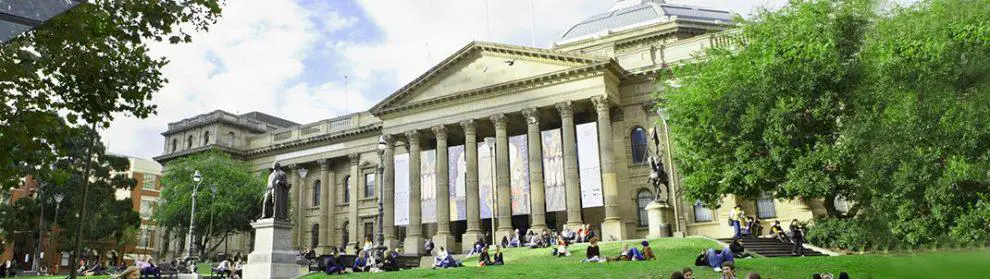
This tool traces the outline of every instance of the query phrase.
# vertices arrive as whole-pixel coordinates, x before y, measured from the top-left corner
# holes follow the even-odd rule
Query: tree
[[[228,154],[218,151],[210,151],[171,161],[166,166],[162,179],[163,189],[160,194],[160,203],[154,217],[158,225],[181,235],[188,233],[192,192],[196,185],[193,179],[194,172],[198,170],[202,176],[201,185],[197,193],[196,226],[194,233],[194,247],[204,247],[208,239],[219,239],[206,249],[198,249],[204,257],[208,251],[214,251],[229,235],[252,231],[251,223],[261,216],[261,201],[265,183],[262,177],[252,171],[252,167],[244,162],[233,159]],[[214,185],[217,191],[215,198],[210,190]],[[210,228],[211,216],[214,222]]]
[[[733,194],[749,198],[758,198],[769,192],[778,198],[824,198],[832,201],[836,195],[855,196],[855,187],[849,179],[855,175],[853,152],[838,133],[852,106],[851,98],[861,77],[858,54],[861,50],[863,36],[872,21],[872,1],[795,1],[777,11],[762,11],[753,20],[741,22],[740,33],[732,47],[707,49],[701,62],[674,68],[666,78],[676,78],[681,87],[669,87],[663,96],[671,114],[670,124],[684,176],[683,181],[688,195],[715,206],[723,194]],[[829,214],[839,215],[831,204],[827,204]]]
[[[707,50],[702,62],[673,69],[666,78],[675,79],[684,86],[669,89],[664,96],[671,113],[671,123],[688,195],[714,205],[722,195],[733,194],[752,199],[764,191],[780,198],[823,199],[829,216],[850,218],[861,208],[870,214],[860,215],[858,227],[882,228],[891,232],[894,240],[915,246],[944,241],[990,241],[990,217],[986,216],[990,178],[990,77],[990,15],[989,0],[924,0],[906,7],[880,5],[869,0],[823,1],[792,1],[790,6],[774,12],[763,12],[753,20],[742,24],[740,38],[733,47]],[[832,201],[840,195],[857,204],[847,215],[837,211]],[[839,226],[852,223],[830,222]]]
[[[76,228],[80,222],[91,224],[83,232],[81,240],[84,247],[101,252],[118,249],[117,243],[125,240],[126,232],[140,227],[140,216],[133,210],[131,198],[117,200],[115,194],[119,189],[128,191],[136,187],[136,181],[126,176],[126,172],[129,168],[129,161],[125,158],[106,155],[104,146],[97,141],[89,164],[93,168],[88,179],[90,195],[87,201],[87,214],[81,219],[77,214],[82,206],[84,172],[88,152],[83,148],[77,147],[88,145],[92,137],[99,137],[94,130],[84,127],[70,127],[63,125],[56,125],[62,130],[54,132],[68,136],[59,141],[56,149],[62,152],[55,155],[56,160],[50,168],[45,168],[49,176],[39,180],[41,187],[34,198],[21,199],[14,203],[0,205],[0,227],[4,228],[1,238],[8,239],[24,238],[16,232],[30,231],[36,232],[38,228],[39,214],[44,210],[45,228]],[[70,250],[74,231],[51,235],[62,244],[62,249]],[[65,197],[55,218],[55,206],[52,196],[57,192]],[[31,235],[32,241],[36,241],[36,235]],[[58,224],[50,224],[57,219]]]
[[[94,127],[107,127],[117,114],[129,115],[143,118],[155,112],[156,106],[150,103],[152,94],[160,89],[167,81],[160,71],[168,62],[164,57],[152,57],[147,46],[148,41],[166,41],[171,43],[190,42],[190,30],[206,30],[220,15],[221,0],[185,0],[163,1],[127,0],[95,0],[84,3],[37,28],[13,39],[0,46],[0,191],[16,187],[25,175],[40,175],[38,167],[50,165],[56,160],[58,142],[66,136],[52,131],[62,131],[60,125],[65,125],[58,113],[63,113],[69,125],[85,123]]]

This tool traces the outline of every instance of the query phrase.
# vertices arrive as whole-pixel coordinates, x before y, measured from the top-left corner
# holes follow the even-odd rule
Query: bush
[[[865,217],[861,217],[848,219],[832,218],[828,218],[816,219],[813,225],[808,227],[807,238],[807,242],[821,247],[842,249],[858,251],[884,249],[895,247],[900,245],[899,241],[890,234],[890,230],[884,227],[883,223],[873,218]]]

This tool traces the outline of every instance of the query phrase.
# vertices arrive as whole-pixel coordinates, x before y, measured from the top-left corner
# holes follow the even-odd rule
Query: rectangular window
[[[145,173],[143,175],[143,189],[148,190],[157,190],[156,185],[157,176],[153,174]]]
[[[140,214],[142,219],[150,219],[153,213],[154,202],[150,200],[142,200],[141,203],[140,210]]]
[[[705,207],[699,200],[694,204],[695,222],[713,222],[713,214],[712,210]]]
[[[374,232],[373,223],[364,223],[364,234],[365,238],[361,240],[363,241],[369,239],[373,239]]]
[[[776,218],[776,213],[775,208],[774,199],[768,195],[765,196],[757,200],[756,204],[757,206],[757,216],[759,219],[763,219]]]
[[[350,199],[350,193],[351,189],[350,185],[351,177],[349,176],[344,178],[343,184],[344,182],[343,189],[343,203],[349,203]]]
[[[365,198],[370,198],[375,196],[375,174],[365,174],[364,195]]]
[[[140,248],[150,248],[152,236],[153,236],[153,230],[149,228],[144,228],[146,229],[142,229],[140,234],[138,246]]]

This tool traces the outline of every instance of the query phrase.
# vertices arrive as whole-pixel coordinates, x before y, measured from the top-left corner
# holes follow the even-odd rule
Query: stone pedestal
[[[404,242],[403,253],[405,255],[416,256],[420,256],[424,254],[424,250],[425,240],[422,236],[407,236]]]
[[[442,246],[447,252],[452,254],[456,254],[458,250],[456,246],[456,240],[453,234],[437,234],[432,238],[435,246],[435,250],[438,251]]]
[[[461,252],[466,255],[472,250],[475,243],[478,239],[483,239],[486,243],[490,241],[490,239],[485,239],[485,235],[479,231],[477,232],[467,232],[462,235],[462,239]]]
[[[287,279],[296,277],[300,275],[300,268],[296,263],[296,257],[295,252],[291,250],[292,223],[287,221],[279,221],[270,218],[257,221],[251,224],[255,230],[254,251],[248,255],[248,262],[244,269],[244,274],[246,279],[265,279],[269,278],[278,279]]]
[[[626,239],[626,228],[624,224],[619,220],[606,220],[602,223],[601,232],[599,239],[603,241],[609,241],[622,240]]]
[[[665,203],[653,202],[645,208],[648,214],[649,232],[646,238],[670,237],[669,228],[670,225],[666,217],[666,212],[671,208]]]

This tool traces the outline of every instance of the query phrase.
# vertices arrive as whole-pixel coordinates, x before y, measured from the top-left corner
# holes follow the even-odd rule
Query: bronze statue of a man
[[[273,218],[277,220],[284,220],[288,219],[288,208],[289,188],[292,186],[288,184],[286,173],[282,171],[278,162],[274,162],[271,173],[269,176],[263,203],[263,214],[262,219],[269,218]]]

